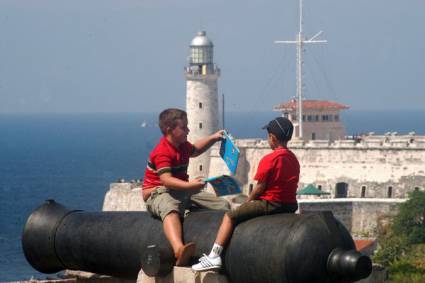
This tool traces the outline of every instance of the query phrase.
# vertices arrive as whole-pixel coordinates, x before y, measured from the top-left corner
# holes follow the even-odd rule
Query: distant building
[[[331,141],[344,139],[345,135],[345,128],[340,118],[340,111],[350,108],[345,105],[330,101],[316,100],[302,100],[303,119],[303,140],[307,141],[312,140],[327,140]],[[299,124],[297,114],[297,103],[295,99],[285,103],[273,106],[273,111],[281,111],[283,116],[291,120],[294,125],[294,137],[299,137]]]

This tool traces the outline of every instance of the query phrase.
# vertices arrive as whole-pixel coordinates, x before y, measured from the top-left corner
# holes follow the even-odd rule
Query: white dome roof
[[[193,38],[191,42],[191,46],[211,46],[212,48],[213,44],[212,41],[211,41],[206,37],[206,33],[205,31],[202,31],[198,32],[197,36]]]

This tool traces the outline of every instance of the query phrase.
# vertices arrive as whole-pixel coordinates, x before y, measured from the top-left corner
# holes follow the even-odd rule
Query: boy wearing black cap
[[[294,213],[298,208],[296,197],[296,193],[300,171],[300,166],[296,157],[287,147],[287,143],[291,139],[293,131],[293,126],[290,120],[283,117],[278,117],[269,122],[263,129],[267,129],[268,135],[268,143],[273,151],[262,158],[258,166],[256,174],[254,178],[257,182],[246,202],[237,208],[228,212],[224,215],[222,223],[217,234],[215,242],[209,255],[205,255],[199,259],[199,263],[192,266],[192,270],[199,271],[216,270],[221,268],[222,264],[221,258],[221,254],[231,235],[234,229],[237,224],[252,218],[260,216],[278,213]]]

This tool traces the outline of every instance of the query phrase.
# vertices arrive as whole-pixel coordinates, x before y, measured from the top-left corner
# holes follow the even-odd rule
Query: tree
[[[409,199],[404,203],[399,206],[399,212],[394,218],[392,223],[387,230],[381,232],[378,236],[379,248],[374,257],[375,262],[380,263],[389,268],[390,276],[390,282],[425,282],[425,192],[415,191],[409,194]]]
[[[394,218],[393,230],[394,234],[403,235],[405,236],[407,241],[409,245],[416,244],[420,244],[425,243],[425,192],[421,191],[416,191],[409,193],[409,200],[404,203],[400,205],[398,215]]]

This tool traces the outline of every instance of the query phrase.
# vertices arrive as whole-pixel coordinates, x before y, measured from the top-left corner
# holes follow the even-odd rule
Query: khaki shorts
[[[178,213],[182,219],[185,214],[185,210],[189,209],[194,206],[196,207],[209,209],[229,211],[230,207],[229,203],[225,199],[215,196],[214,194],[201,191],[196,193],[193,193],[189,191],[181,191],[171,190],[163,186],[161,186],[152,192],[146,202],[146,206],[147,210],[150,214],[163,220],[168,214],[174,211]]]
[[[242,222],[256,217],[261,216],[279,213],[294,213],[298,208],[298,204],[284,204],[276,202],[269,201],[263,200],[252,200],[254,201],[246,202],[235,209],[231,211],[227,212],[227,215],[237,224]]]

